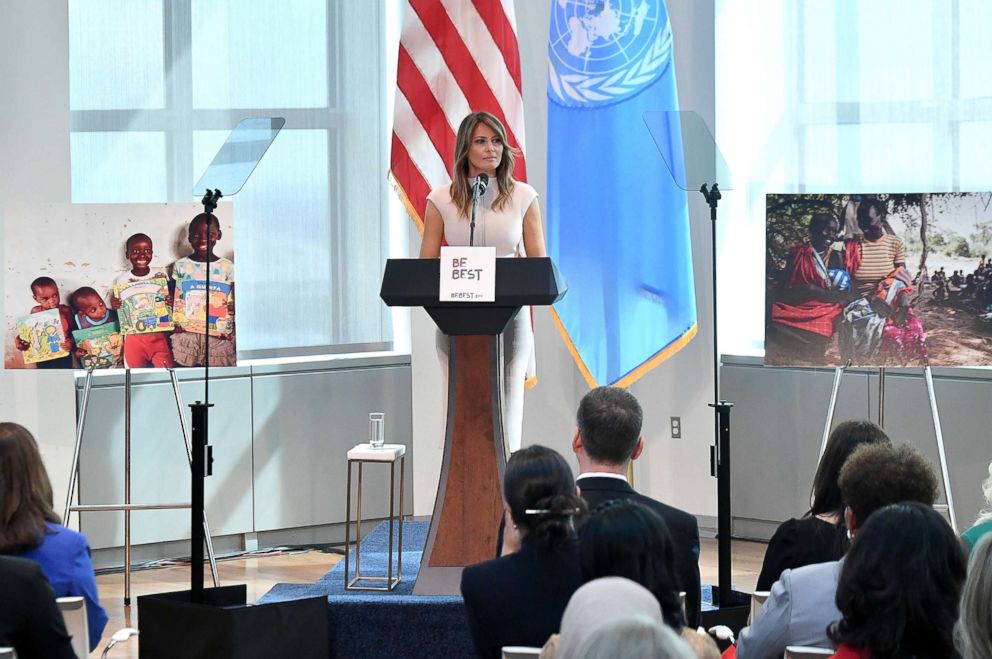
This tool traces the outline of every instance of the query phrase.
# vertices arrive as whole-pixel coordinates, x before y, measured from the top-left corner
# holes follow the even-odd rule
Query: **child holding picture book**
[[[214,249],[222,234],[218,219],[211,214],[201,213],[192,219],[188,228],[188,239],[193,253],[177,260],[172,267],[175,330],[170,339],[175,362],[184,366],[204,366],[206,349],[209,345],[209,366],[236,366],[236,351],[234,339],[234,265],[232,261],[214,254]],[[208,291],[206,285],[208,267],[210,284]]]
[[[37,355],[33,361],[39,369],[73,368],[72,353],[74,348],[70,332],[75,329],[71,310],[67,305],[61,304],[58,284],[51,277],[41,276],[33,280],[30,286],[33,298],[38,304],[31,309],[30,314],[57,310],[62,331],[60,335],[54,325],[47,325],[47,336],[35,338],[34,346],[20,334],[15,339],[15,346],[18,351]],[[62,356],[46,359],[43,355],[68,353]],[[19,319],[19,325],[28,318]]]
[[[111,306],[120,312],[124,341],[124,363],[129,368],[174,368],[174,363],[166,333],[173,328],[170,297],[168,293],[168,276],[164,271],[152,268],[150,264],[154,255],[152,239],[144,233],[135,233],[127,239],[125,254],[132,267],[115,277]]]

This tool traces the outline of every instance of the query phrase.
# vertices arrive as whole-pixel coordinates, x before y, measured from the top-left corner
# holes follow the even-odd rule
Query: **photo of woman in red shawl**
[[[853,298],[850,273],[856,271],[860,265],[860,252],[857,244],[849,241],[838,243],[839,221],[832,213],[815,213],[810,217],[808,238],[790,247],[786,267],[776,289],[770,314],[769,335],[766,339],[766,363],[793,363],[799,360],[821,363],[844,308]]]

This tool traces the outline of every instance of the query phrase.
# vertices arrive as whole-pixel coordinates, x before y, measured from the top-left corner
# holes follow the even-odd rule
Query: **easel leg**
[[[928,363],[924,368],[924,376],[928,395],[940,462],[942,478],[947,501],[947,506],[949,521],[955,534],[958,532],[948,470],[938,410],[936,402],[931,369]]]
[[[131,465],[130,460],[131,438],[131,371],[128,367],[125,372],[124,455],[125,468],[124,481],[124,506],[129,506],[131,502],[130,495],[130,479]],[[131,554],[130,530],[131,514],[130,509],[126,507],[124,511],[124,553],[125,589],[124,602],[126,608],[130,606]]]
[[[879,393],[878,426],[884,429],[884,419],[885,397],[885,379],[886,371],[885,367],[879,367]]]
[[[189,463],[192,469],[192,450],[178,380],[174,369],[168,369],[174,393],[183,439]],[[218,569],[212,544],[212,540],[207,519],[206,512],[204,511],[203,519],[204,539],[214,587],[220,586]]]
[[[843,366],[835,368],[834,379],[825,422],[818,458],[818,462],[824,453],[833,419],[842,376],[848,366]]]
[[[76,484],[81,444],[88,406],[89,395],[92,387],[92,370],[87,370],[77,426],[74,450],[71,466],[70,477],[64,510],[62,525],[68,526],[70,513],[70,509]]]

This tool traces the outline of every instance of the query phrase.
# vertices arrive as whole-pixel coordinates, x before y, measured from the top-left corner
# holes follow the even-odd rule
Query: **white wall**
[[[635,467],[635,485],[639,490],[698,515],[716,516],[716,481],[709,476],[709,446],[713,440],[713,412],[706,406],[712,399],[712,345],[711,320],[709,211],[699,194],[689,196],[699,324],[699,335],[685,348],[630,388],[645,408],[646,451]],[[525,396],[524,445],[538,443],[551,446],[571,458],[570,442],[574,432],[574,412],[579,399],[589,390],[554,325],[549,309],[539,309],[536,318],[536,343],[539,385]],[[434,330],[429,318],[422,311],[413,315],[413,350],[415,473],[415,514],[426,515],[432,510],[441,458],[442,407],[439,369],[434,351]],[[543,195],[546,188],[546,138],[547,130],[546,59],[551,0],[516,0],[518,39],[521,51],[529,181]],[[682,110],[696,110],[711,127],[714,121],[714,77],[713,0],[667,0],[675,39],[678,86]],[[682,416],[682,440],[670,439],[669,416]],[[411,237],[411,254],[418,252],[419,236]]]
[[[0,206],[9,201],[70,202],[68,24],[67,0],[42,0],[37,2],[0,2],[0,166]],[[72,371],[18,372],[0,370],[0,420],[18,422],[31,430],[38,438],[56,495],[57,512],[61,512],[71,461],[75,427],[75,406]],[[0,291],[4,287],[0,268]],[[9,218],[0,217],[5,224]]]

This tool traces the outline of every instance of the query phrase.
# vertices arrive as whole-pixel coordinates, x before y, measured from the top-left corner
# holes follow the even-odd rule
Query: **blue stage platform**
[[[330,659],[374,659],[378,658],[413,659],[452,659],[476,656],[464,612],[463,599],[459,596],[412,596],[428,528],[428,522],[410,521],[404,523],[403,579],[392,592],[344,591],[344,560],[340,562],[318,582],[311,584],[279,584],[261,598],[260,602],[281,601],[320,596],[328,598],[329,654]],[[384,576],[387,560],[388,524],[382,522],[361,542],[363,574]],[[709,586],[702,586],[703,611],[712,609]],[[350,555],[352,570],[354,566],[354,551]],[[394,531],[394,548],[398,532],[397,527]],[[382,583],[369,582],[373,587]]]
[[[344,560],[339,563],[319,581],[313,584],[277,584],[260,602],[280,601],[325,595],[328,599],[329,655],[330,659],[353,659],[394,657],[398,659],[448,659],[476,656],[464,612],[463,599],[459,596],[413,596],[412,591],[417,575],[428,528],[428,522],[404,522],[403,579],[392,592],[344,591]],[[387,561],[388,525],[382,522],[362,542],[362,573],[369,575],[385,575]],[[349,559],[354,570],[354,552]],[[398,528],[394,528],[394,536],[398,535]],[[373,587],[383,584],[370,582]]]

